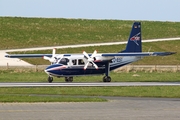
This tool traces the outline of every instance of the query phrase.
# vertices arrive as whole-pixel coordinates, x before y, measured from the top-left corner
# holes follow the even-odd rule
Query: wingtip
[[[172,55],[178,53],[176,52],[166,52],[166,55]]]
[[[178,52],[171,52],[172,54],[176,54]]]
[[[5,57],[9,58],[10,56],[9,55],[5,55]]]

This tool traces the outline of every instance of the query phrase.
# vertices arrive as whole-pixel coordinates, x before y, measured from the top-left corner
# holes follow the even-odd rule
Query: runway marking
[[[112,82],[110,83],[0,83],[0,87],[97,87],[110,86],[108,87],[117,86],[180,86],[180,82]]]

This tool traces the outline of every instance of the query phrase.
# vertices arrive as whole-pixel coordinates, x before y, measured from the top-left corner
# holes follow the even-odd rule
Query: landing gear
[[[51,83],[52,83],[53,79],[53,77],[49,76],[48,77],[48,82]]]
[[[65,82],[72,82],[73,81],[73,77],[65,77]]]
[[[103,78],[103,82],[111,82],[111,76],[110,78],[109,74],[110,69],[109,62],[105,64],[105,76]]]
[[[109,76],[104,76],[103,78],[103,82],[111,82],[111,77]]]

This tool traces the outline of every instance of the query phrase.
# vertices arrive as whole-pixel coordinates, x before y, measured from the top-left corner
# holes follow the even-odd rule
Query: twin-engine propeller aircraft
[[[94,75],[105,74],[103,78],[103,82],[109,82],[111,81],[111,77],[109,76],[109,72],[123,66],[139,60],[146,56],[165,56],[170,55],[175,53],[173,52],[142,52],[141,35],[141,23],[139,22],[134,22],[128,41],[126,48],[126,49],[120,52],[116,53],[97,53],[96,49],[92,54],[87,54],[84,50],[82,54],[55,54],[55,49],[53,49],[53,53],[51,54],[23,54],[7,55],[4,57],[15,58],[25,58],[42,57],[46,60],[49,60],[52,64],[46,68],[45,71],[48,75],[48,82],[52,82],[53,81],[53,77],[65,77],[65,81],[68,82],[72,82],[74,76]]]

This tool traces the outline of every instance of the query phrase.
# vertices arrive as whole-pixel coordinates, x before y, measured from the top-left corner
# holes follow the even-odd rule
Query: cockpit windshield
[[[68,65],[69,59],[67,58],[63,58],[59,60],[58,61],[59,64]]]

